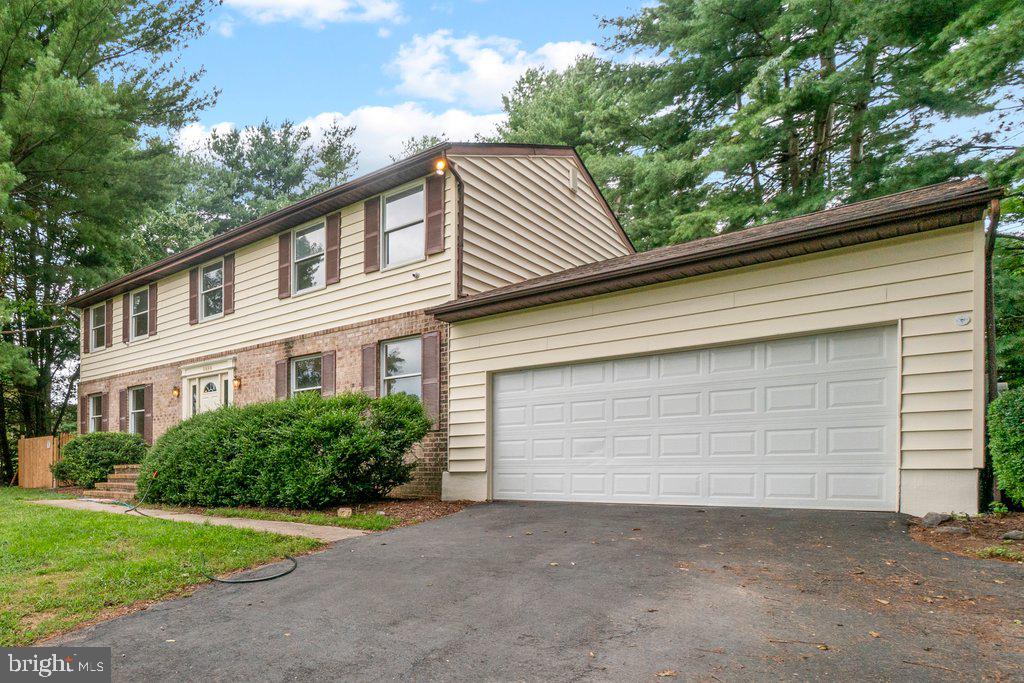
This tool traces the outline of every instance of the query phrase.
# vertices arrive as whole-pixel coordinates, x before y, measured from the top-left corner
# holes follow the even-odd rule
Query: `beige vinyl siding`
[[[358,203],[341,209],[341,281],[318,290],[279,300],[277,293],[278,240],[276,235],[235,251],[235,313],[189,326],[188,301],[188,269],[158,281],[157,336],[124,344],[121,340],[122,321],[119,297],[114,301],[113,347],[82,355],[81,380],[85,381],[212,354],[227,353],[237,348],[421,309],[452,299],[452,260],[456,201],[454,178],[448,175],[445,192],[445,251],[414,263],[370,274],[363,273],[363,203]]]
[[[453,324],[450,330],[450,473],[482,473],[487,471],[487,416],[489,375],[497,371],[813,333],[821,331],[897,323],[900,331],[901,367],[901,468],[906,469],[965,469],[981,467],[982,301],[979,293],[983,232],[979,223],[610,294]],[[954,318],[963,312],[972,318],[968,325],[957,326]]]
[[[452,161],[464,184],[463,248],[463,289],[468,295],[572,267],[631,253],[613,221],[606,213],[601,199],[573,158],[565,156],[453,156]],[[572,172],[578,173],[577,191],[571,190],[570,181]]]

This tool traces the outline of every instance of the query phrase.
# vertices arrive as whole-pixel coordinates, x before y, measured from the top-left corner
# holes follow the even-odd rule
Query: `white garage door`
[[[664,354],[501,373],[493,377],[493,498],[505,499],[897,510],[896,333],[892,326]]]

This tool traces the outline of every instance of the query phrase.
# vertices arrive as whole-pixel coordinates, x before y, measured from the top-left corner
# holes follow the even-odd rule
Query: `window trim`
[[[127,388],[127,409],[126,424],[128,433],[144,436],[145,430],[145,385],[140,385]],[[142,392],[142,409],[135,409],[133,399],[136,392]],[[142,420],[141,431],[135,431],[133,417],[140,412],[142,416]]]
[[[90,350],[100,350],[108,347],[108,331],[109,321],[106,320],[106,305],[105,302],[89,308],[89,323],[90,345]],[[104,343],[101,345],[95,345],[95,330],[103,328]],[[103,309],[104,323],[101,325],[95,325],[95,311],[98,309]]]
[[[378,351],[379,381],[379,394],[381,397],[390,395],[387,391],[387,380],[402,379],[412,377],[419,377],[420,381],[420,394],[418,398],[422,401],[422,378],[423,374],[422,359],[422,335],[410,335],[408,336],[380,341]],[[416,339],[420,343],[421,366],[420,371],[416,373],[405,373],[388,376],[386,365],[386,346],[390,344],[411,340]]]
[[[385,193],[381,194],[379,223],[381,228],[378,243],[380,268],[381,272],[420,262],[427,259],[425,246],[426,242],[426,179],[418,179]],[[424,252],[418,257],[391,263],[387,261],[386,236],[391,233],[414,225],[418,222],[422,224],[424,247]],[[422,205],[423,212],[420,221],[415,221],[391,228],[387,228],[387,215],[386,210],[388,199],[396,195],[405,193],[416,188],[421,191],[423,200]]]
[[[292,296],[299,296],[326,288],[327,245],[326,241],[327,231],[326,218],[320,218],[311,222],[293,229],[290,235],[290,283]],[[300,262],[308,261],[317,258],[323,259],[324,283],[303,289],[298,289],[297,266]],[[323,248],[318,254],[297,258],[296,239],[298,234],[314,228],[319,228],[323,230],[324,238]]]
[[[148,338],[150,326],[149,317],[151,309],[151,304],[149,298],[149,286],[129,291],[129,341],[134,341]],[[134,313],[134,300],[135,294],[146,292],[146,308],[144,313]],[[140,335],[136,334],[135,318],[143,315],[146,316],[145,334]]]
[[[197,301],[198,313],[198,321],[202,322],[214,320],[224,317],[224,259],[222,257],[205,263],[198,267]],[[219,313],[212,315],[206,315],[204,302],[205,302],[204,294],[215,291],[218,289],[221,291],[222,298],[221,309]],[[221,269],[221,283],[220,287],[216,287],[208,290],[204,288],[204,272],[208,267],[218,265]]]
[[[87,396],[88,410],[87,433],[91,433],[102,432],[102,421],[103,417],[102,410],[102,394],[92,394]],[[94,408],[97,403],[99,407],[98,411]]]
[[[323,353],[315,353],[294,357],[289,359],[288,372],[289,397],[293,397],[299,394],[315,391],[322,396],[323,384],[323,367],[322,365]],[[297,362],[314,359],[321,359],[320,382],[316,387],[310,387],[299,389],[295,386],[296,375],[295,366]]]

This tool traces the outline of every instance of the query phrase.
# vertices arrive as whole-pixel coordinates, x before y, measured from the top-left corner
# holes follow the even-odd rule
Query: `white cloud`
[[[229,16],[217,22],[215,27],[217,32],[223,37],[228,38],[233,37],[235,24],[233,19]]]
[[[475,110],[492,110],[499,106],[501,95],[509,91],[526,69],[538,67],[561,70],[571,65],[579,56],[593,54],[597,51],[594,45],[579,41],[550,42],[531,52],[521,49],[519,40],[498,36],[479,37],[472,34],[460,38],[454,36],[450,30],[439,30],[425,36],[417,35],[402,47],[387,68],[400,79],[397,90],[413,96],[460,104]]]
[[[328,23],[361,22],[398,22],[403,20],[399,0],[225,0],[225,5],[239,10],[251,19],[261,23],[269,23],[285,21],[297,21],[308,27],[319,28]]]
[[[300,122],[309,127],[315,138],[335,122],[357,127],[352,141],[360,151],[359,166],[361,174],[391,164],[390,156],[401,152],[403,142],[412,137],[430,134],[445,135],[451,141],[472,141],[477,134],[491,134],[503,118],[503,114],[476,114],[455,108],[439,113],[429,112],[416,102],[406,102],[392,106],[364,106],[347,113],[325,112]],[[235,126],[229,121],[208,127],[193,123],[179,132],[178,142],[185,150],[199,150],[212,131],[229,129]]]

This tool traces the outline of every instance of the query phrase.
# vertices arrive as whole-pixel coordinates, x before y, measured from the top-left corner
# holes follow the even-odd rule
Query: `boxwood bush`
[[[381,498],[395,487],[411,480],[416,463],[406,462],[406,454],[430,429],[430,421],[418,399],[401,393],[374,400],[358,392],[327,398],[307,393],[289,399],[240,407],[227,407],[195,416],[168,430],[153,446],[143,463],[139,491],[149,501],[192,506],[251,506],[317,509],[342,502],[355,503]]]
[[[1011,500],[1018,504],[1024,504],[1024,389],[1015,389],[1004,392],[990,404],[988,411],[989,445],[993,467],[999,486]]]
[[[51,465],[51,470],[55,478],[59,481],[89,488],[99,481],[105,480],[114,470],[114,464],[140,463],[146,453],[147,447],[140,435],[117,432],[95,432],[75,437],[63,447],[61,460]]]

